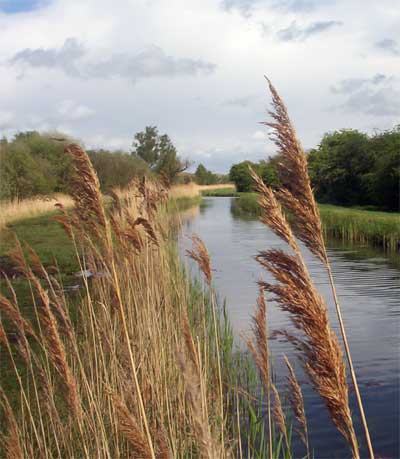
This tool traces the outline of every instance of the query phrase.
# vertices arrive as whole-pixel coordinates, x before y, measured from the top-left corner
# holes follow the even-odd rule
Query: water
[[[347,333],[376,455],[381,458],[399,458],[399,430],[400,308],[399,295],[400,263],[397,257],[387,258],[383,252],[365,248],[341,245],[337,242],[329,242],[328,249]],[[250,333],[250,317],[254,308],[257,292],[256,281],[262,278],[271,280],[269,274],[261,269],[253,257],[261,250],[285,247],[281,240],[257,220],[236,216],[231,209],[232,198],[204,198],[204,205],[184,215],[180,244],[187,247],[191,244],[186,236],[196,232],[204,241],[210,251],[215,286],[220,298],[226,299],[230,320],[235,332],[239,346],[243,346],[242,336]],[[278,380],[278,386],[282,386],[286,372],[281,356],[285,353],[294,366],[298,378],[302,385],[310,434],[310,443],[317,459],[345,458],[350,456],[348,448],[332,424],[320,399],[310,387],[297,361],[293,348],[282,339],[274,339],[270,345]],[[337,322],[325,268],[306,250],[304,254],[315,283],[327,302],[333,328],[338,331]],[[280,311],[273,302],[268,302],[269,329],[292,329],[288,315]],[[361,445],[362,456],[368,458],[354,393],[351,389],[350,400],[354,423]],[[294,434],[293,440],[295,457],[303,457],[304,450]]]

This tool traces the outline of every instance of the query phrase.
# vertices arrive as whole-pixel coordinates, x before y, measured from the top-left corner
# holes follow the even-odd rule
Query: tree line
[[[400,156],[400,125],[392,129],[370,135],[354,130],[347,129],[325,134],[317,148],[308,151],[308,165],[311,181],[317,200],[322,203],[327,203],[345,206],[360,206],[385,210],[399,210]],[[253,167],[267,185],[275,188],[280,184],[276,168],[280,158],[276,156],[266,161],[255,163],[246,160],[231,167],[229,177],[236,185],[238,191],[248,192],[252,190],[252,181],[249,171],[249,165]]]
[[[18,132],[11,141],[5,138],[0,140],[0,199],[22,199],[33,196],[46,195],[58,192],[68,192],[71,163],[70,158],[64,152],[65,144],[78,141],[59,133],[45,134],[34,131]],[[150,176],[159,176],[169,183],[175,182],[180,174],[190,165],[189,161],[181,158],[169,137],[165,134],[160,135],[156,127],[150,126],[135,135],[132,144],[132,150],[128,152],[122,151],[111,151],[104,149],[92,149],[87,151],[98,176],[102,190],[106,192],[115,186],[124,187],[135,177]]]

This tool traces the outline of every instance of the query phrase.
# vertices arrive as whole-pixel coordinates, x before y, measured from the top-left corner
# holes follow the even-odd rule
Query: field
[[[399,213],[370,211],[324,204],[319,204],[319,208],[323,227],[324,234],[344,241],[370,245],[380,247],[390,251],[396,251],[399,249],[400,237],[400,217]],[[261,209],[257,202],[257,195],[254,193],[241,193],[234,203],[236,211],[249,215],[256,216],[261,215]]]

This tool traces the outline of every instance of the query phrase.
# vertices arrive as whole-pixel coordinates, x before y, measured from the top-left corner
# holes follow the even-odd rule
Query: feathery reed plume
[[[286,356],[284,356],[284,360],[289,372],[289,376],[287,378],[289,389],[289,401],[293,412],[297,420],[301,426],[301,429],[295,428],[306,448],[307,452],[307,458],[310,458],[309,445],[308,434],[307,421],[305,413],[303,395],[299,384],[296,377],[292,366]]]
[[[282,309],[291,313],[291,319],[295,326],[304,333],[305,339],[299,340],[305,355],[305,368],[309,375],[315,388],[325,402],[334,423],[347,440],[353,452],[354,457],[358,457],[358,445],[352,422],[348,401],[348,390],[341,350],[334,333],[331,329],[329,324],[326,307],[321,296],[316,291],[310,277],[295,239],[280,207],[276,205],[276,201],[272,190],[258,186],[259,191],[262,195],[260,200],[265,202],[264,209],[273,208],[275,213],[274,219],[265,218],[271,225],[271,229],[279,235],[281,226],[285,225],[285,235],[281,237],[294,249],[294,255],[290,255],[280,250],[271,250],[260,253],[255,259],[273,275],[280,284],[272,284],[265,282],[259,283],[264,289],[276,295],[276,300]]]
[[[272,411],[274,416],[275,422],[284,439],[288,454],[290,455],[290,450],[289,441],[286,424],[286,417],[282,407],[281,399],[280,398],[279,393],[275,385],[276,384],[271,383],[270,387],[273,395],[273,409]]]
[[[208,285],[211,285],[212,276],[211,271],[211,266],[209,254],[207,248],[202,240],[197,235],[193,235],[191,238],[193,245],[193,250],[186,250],[187,256],[197,262],[198,265],[205,277]]]
[[[273,111],[268,112],[275,121],[262,123],[273,129],[272,137],[279,150],[282,160],[279,164],[278,171],[283,187],[277,194],[278,198],[287,209],[296,216],[292,226],[295,235],[316,255],[324,262],[325,254],[323,248],[323,240],[318,208],[313,195],[307,170],[307,159],[292,125],[285,105],[271,82],[267,79],[272,96]]]
[[[145,434],[140,429],[135,419],[128,409],[124,401],[114,394],[112,398],[117,417],[117,428],[129,443],[137,457],[144,459],[151,459],[153,456],[151,451]]]
[[[106,219],[100,191],[100,185],[95,171],[85,151],[78,144],[70,144],[65,148],[65,152],[71,157],[74,170],[74,174],[71,185],[71,192],[75,205],[74,209],[79,218],[81,223],[88,223],[92,220],[97,221],[104,229],[106,226]]]
[[[73,165],[75,172],[73,191],[72,195],[75,203],[75,211],[84,224],[91,223],[89,228],[103,244],[105,248],[107,260],[110,264],[111,277],[113,281],[112,284],[117,302],[123,332],[128,352],[130,365],[142,420],[145,430],[149,448],[152,459],[155,458],[152,438],[150,432],[134,357],[120,287],[120,282],[116,267],[110,223],[106,216],[100,190],[99,182],[93,167],[87,154],[79,145],[71,144],[66,147],[65,151],[71,156]],[[104,231],[105,239],[104,243],[101,232],[98,228],[98,224]]]
[[[259,370],[262,382],[267,395],[267,408],[268,420],[269,442],[269,451],[270,459],[272,459],[272,434],[271,411],[271,380],[269,360],[269,351],[267,329],[267,323],[266,304],[264,294],[260,287],[257,302],[257,306],[256,311],[253,317],[253,328],[252,328],[256,341],[255,346],[252,341],[248,340],[248,346],[250,351]]]
[[[178,348],[177,353],[177,359],[185,385],[185,392],[187,401],[191,409],[191,416],[193,432],[199,447],[201,457],[207,459],[216,459],[220,457],[221,452],[220,452],[212,437],[209,424],[203,413],[200,385],[200,375],[199,373],[190,361],[188,361],[184,352],[181,348]]]
[[[191,239],[193,243],[193,249],[186,251],[187,255],[195,261],[196,261],[204,275],[207,283],[210,289],[210,297],[212,312],[215,343],[215,349],[217,360],[218,381],[219,387],[220,409],[221,432],[222,438],[222,443],[224,443],[224,410],[223,387],[220,351],[220,339],[217,318],[215,296],[211,285],[212,281],[211,264],[209,253],[206,246],[199,236],[193,235]]]
[[[5,456],[6,459],[23,459],[24,455],[21,447],[19,430],[17,422],[14,416],[14,414],[7,397],[4,392],[0,386],[0,392],[2,399],[1,404],[3,407],[5,414],[5,419],[7,419],[8,427],[8,432],[7,436],[3,437],[2,440]]]
[[[294,218],[292,226],[295,234],[326,266],[328,274],[346,354],[360,412],[370,457],[375,458],[360,393],[354,368],[338,299],[334,283],[331,266],[328,258],[323,236],[320,215],[312,190],[307,165],[307,157],[298,139],[294,128],[291,122],[285,105],[272,83],[267,79],[272,96],[273,111],[268,112],[276,122],[269,122],[263,123],[273,129],[272,137],[279,150],[282,160],[278,167],[278,173],[283,186],[277,193],[277,197],[285,208],[290,211]]]

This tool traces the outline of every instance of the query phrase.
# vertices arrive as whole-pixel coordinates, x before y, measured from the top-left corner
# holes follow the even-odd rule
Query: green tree
[[[195,172],[195,180],[197,184],[204,185],[208,185],[217,183],[219,181],[219,177],[215,174],[208,170],[207,170],[203,164],[199,164]]]
[[[248,192],[252,190],[253,186],[253,182],[252,178],[250,174],[249,167],[250,166],[258,172],[258,165],[250,161],[245,161],[233,165],[230,170],[229,175],[230,180],[235,183],[237,191],[242,192]]]
[[[179,173],[184,171],[189,167],[190,162],[179,157],[175,147],[167,134],[159,135],[157,128],[154,126],[147,126],[144,131],[135,134],[132,154],[137,157],[142,158],[148,165],[151,170],[167,178],[171,182],[175,181]]]
[[[315,190],[317,199],[323,202],[328,202],[341,205],[361,205],[368,204],[367,176],[373,167],[374,159],[369,147],[369,140],[367,135],[356,130],[340,130],[325,135],[318,148],[310,152],[308,158],[309,171],[312,183]]]
[[[143,159],[121,151],[113,152],[102,149],[97,150],[89,150],[88,155],[99,178],[101,189],[106,192],[115,187],[126,187],[133,177],[140,177],[149,174],[149,168]]]
[[[399,198],[400,180],[400,125],[393,129],[373,136],[370,140],[370,151],[374,158],[373,168],[367,179],[367,184],[371,202],[381,208],[391,210],[399,210],[400,196]]]

